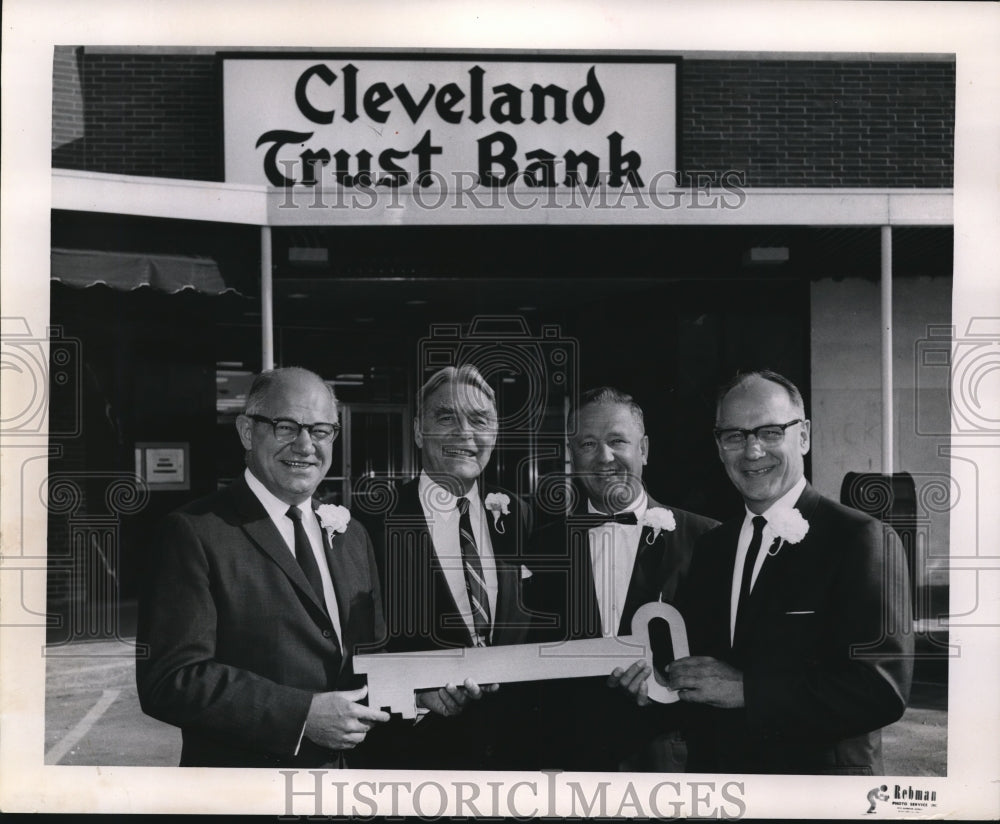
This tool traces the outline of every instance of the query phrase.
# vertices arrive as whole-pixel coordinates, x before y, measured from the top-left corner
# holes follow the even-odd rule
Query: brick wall
[[[832,187],[952,187],[954,130],[955,72],[954,62],[930,61],[837,61],[685,60],[682,67],[682,163],[687,170],[745,170],[749,187],[803,186]]]
[[[77,57],[79,92],[72,92],[71,49],[57,49],[54,62],[53,131],[53,167],[103,172],[200,180],[222,179],[220,138],[221,104],[215,56],[202,54],[118,54],[78,52]],[[59,144],[79,119],[78,108],[82,107],[84,133],[75,139]]]
[[[952,185],[955,64],[949,61],[684,59],[681,77],[681,160],[685,170],[745,171],[747,186],[948,187]],[[54,62],[53,159],[54,167],[194,179],[221,179],[221,103],[216,60],[212,54],[122,54],[94,53],[66,47],[57,49]]]

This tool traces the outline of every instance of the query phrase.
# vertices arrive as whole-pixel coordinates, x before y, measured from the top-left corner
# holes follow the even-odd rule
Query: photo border
[[[646,49],[683,54],[692,52],[956,54],[955,261],[952,321],[958,339],[972,321],[1000,308],[996,255],[1000,217],[1000,120],[998,6],[986,3],[845,2],[652,4],[630,3],[467,4],[440,2],[417,6],[378,1],[367,5],[295,2],[280,6],[227,1],[199,7],[173,1],[137,5],[115,0],[80,5],[54,0],[12,0],[5,4],[3,50],[3,220],[0,293],[5,317],[26,318],[30,336],[45,338],[49,321],[49,235],[52,47],[64,43],[234,46],[274,45],[274,31],[288,32],[288,46],[303,47],[318,36],[337,43],[337,52],[370,46],[398,49]],[[2,469],[3,563],[0,567],[0,687],[3,733],[0,743],[0,806],[4,811],[93,812],[311,813],[308,796],[287,807],[286,776],[269,771],[43,766],[45,625],[19,625],[20,614],[45,601],[45,510],[40,501],[22,499],[23,481],[31,463],[47,456],[47,439],[41,433],[37,440],[0,443]],[[1000,546],[993,502],[1000,499],[997,465],[1000,432],[989,431],[968,439],[953,431],[951,455],[977,465],[980,485],[974,500],[956,501],[950,539],[953,567],[974,574],[951,578],[952,603],[978,603],[979,618],[952,625],[949,640],[962,654],[950,662],[948,778],[921,778],[921,785],[937,790],[937,815],[988,819],[999,814],[997,797],[1000,658],[996,614],[997,557],[987,548]],[[735,781],[745,784],[742,814],[752,817],[856,817],[864,813],[871,777],[687,776],[679,778],[690,797]],[[508,791],[520,781],[537,782],[543,791],[551,775],[454,773],[448,779],[484,788],[501,779]],[[662,779],[657,776],[580,774],[591,788],[599,781],[630,782],[640,797]],[[354,771],[342,778],[351,785],[392,780],[385,772]],[[568,814],[563,798],[553,805],[542,804],[539,814]],[[309,19],[310,26],[287,26],[289,19]],[[439,812],[435,807],[391,813]],[[996,394],[996,384],[987,382],[983,391]]]

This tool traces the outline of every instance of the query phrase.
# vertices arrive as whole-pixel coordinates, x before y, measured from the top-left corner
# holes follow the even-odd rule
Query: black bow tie
[[[613,523],[635,525],[638,523],[636,515],[634,511],[616,513],[615,515],[600,513],[590,513],[574,516],[571,523],[582,527],[591,528],[603,525],[607,523]]]

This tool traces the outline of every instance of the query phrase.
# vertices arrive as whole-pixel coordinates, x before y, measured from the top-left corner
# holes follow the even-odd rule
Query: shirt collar
[[[259,500],[272,520],[279,524],[285,517],[290,505],[278,498],[264,486],[262,482],[254,476],[250,469],[246,467],[244,476],[248,486]],[[311,500],[309,499],[296,506],[305,514],[311,511]]]
[[[446,513],[456,509],[458,497],[454,495],[447,489],[429,477],[425,471],[421,470],[418,482],[418,491],[421,502],[431,511]],[[463,497],[469,498],[471,507],[475,507],[480,499],[478,492],[478,479]],[[430,502],[434,503],[430,506],[426,506]]]
[[[638,521],[641,521],[645,514],[648,506],[648,497],[644,489],[629,506],[624,509],[612,514],[618,514],[624,512],[634,512]],[[587,507],[588,514],[605,514],[596,509],[588,498]]]
[[[795,503],[806,487],[806,480],[803,475],[785,494],[771,505],[766,511],[760,514],[767,520],[770,513],[777,510],[787,510],[793,508]],[[752,519],[756,515],[747,508],[746,511],[746,519]]]

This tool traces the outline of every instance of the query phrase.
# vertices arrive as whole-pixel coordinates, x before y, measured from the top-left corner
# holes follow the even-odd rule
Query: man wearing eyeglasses
[[[724,524],[699,539],[681,605],[688,629],[692,656],[670,664],[667,681],[691,707],[688,771],[711,772],[881,775],[881,728],[897,720],[904,712],[911,684],[913,641],[909,586],[902,548],[895,534],[876,520],[821,496],[804,479],[804,458],[810,447],[811,427],[798,389],[780,374],[766,371],[742,374],[720,389],[715,434],[724,470],[745,501],[745,517]]]
[[[258,767],[345,766],[372,727],[388,720],[388,714],[362,704],[367,689],[352,672],[352,655],[377,643],[385,636],[380,589],[370,541],[365,529],[342,508],[320,509],[312,497],[330,466],[333,445],[339,430],[336,398],[319,376],[301,368],[285,368],[263,373],[254,380],[236,428],[246,453],[246,472],[230,486],[167,517],[150,548],[147,585],[140,602],[136,683],[144,712],[182,729],[181,766]]]

